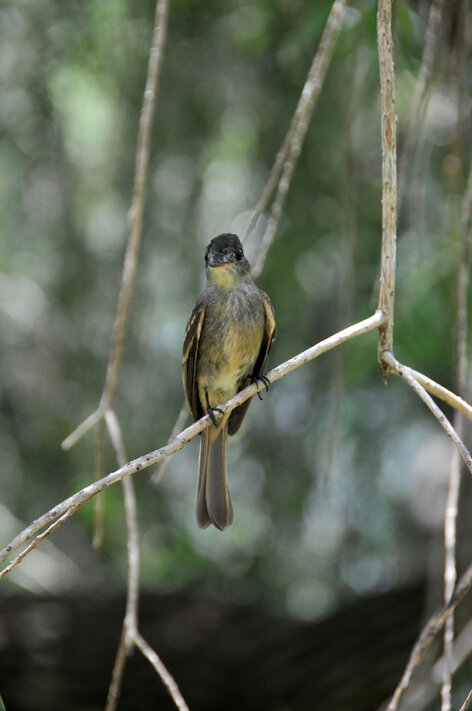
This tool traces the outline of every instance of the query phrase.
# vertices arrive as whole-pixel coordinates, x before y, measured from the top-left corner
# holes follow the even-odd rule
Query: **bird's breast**
[[[265,321],[262,302],[258,291],[253,294],[239,296],[220,303],[214,303],[207,310],[199,347],[197,371],[197,379],[200,387],[206,387],[221,402],[235,394],[244,378],[252,373],[262,342]]]

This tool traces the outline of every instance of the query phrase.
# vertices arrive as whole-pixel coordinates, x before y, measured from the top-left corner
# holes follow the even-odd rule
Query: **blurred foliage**
[[[153,22],[153,3],[97,0],[86,3],[20,0],[0,8],[0,334],[1,540],[8,541],[20,527],[93,479],[94,434],[65,454],[59,442],[96,407],[102,388],[119,285],[133,177],[135,144]],[[236,522],[226,533],[198,530],[194,517],[198,441],[174,457],[161,484],[152,486],[147,471],[135,476],[142,541],[142,584],[162,591],[197,586],[262,600],[304,618],[317,617],[353,596],[392,587],[432,569],[437,579],[449,446],[439,426],[405,385],[391,378],[386,389],[377,375],[375,334],[369,334],[301,368],[272,387],[262,403],[254,400],[240,434],[230,441],[228,465]],[[251,4],[236,0],[176,0],[172,6],[153,135],[142,250],[116,405],[130,459],[165,444],[183,400],[179,358],[186,319],[204,280],[203,251],[210,238],[225,230],[242,233],[287,129],[332,1],[264,0]],[[259,284],[272,296],[279,332],[270,357],[269,368],[374,310],[381,237],[381,172],[377,49],[374,0],[357,0],[349,9],[293,181],[278,234]],[[470,93],[462,78],[470,67],[470,55],[462,63],[457,18],[459,4],[452,3],[443,22],[439,55],[399,222],[395,345],[398,358],[454,388],[455,311],[461,201],[470,153]],[[17,570],[8,582],[39,590],[90,584],[123,585],[126,574],[126,540],[121,491],[115,486],[105,496],[105,544],[100,552],[91,551],[92,505],[85,506],[44,548]],[[421,60],[428,3],[395,2],[395,41],[400,148]],[[460,561],[470,557],[471,485],[464,481],[459,540]],[[112,451],[107,449],[107,470],[116,469]],[[465,47],[470,47],[471,22],[465,27]]]

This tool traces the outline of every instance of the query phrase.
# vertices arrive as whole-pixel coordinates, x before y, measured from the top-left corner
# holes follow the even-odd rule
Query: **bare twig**
[[[386,363],[392,368],[390,369],[404,379],[423,401],[439,422],[459,451],[467,467],[472,475],[472,458],[466,446],[444,414],[428,394],[421,384],[415,378],[411,370],[406,366],[398,362],[391,353],[385,351],[384,356]]]
[[[118,648],[109,689],[105,711],[114,711],[119,698],[124,670],[128,653],[133,645],[137,630],[139,578],[139,537],[134,486],[131,478],[127,478],[122,481],[123,486],[127,532],[128,574],[126,611],[124,618],[120,643]],[[127,461],[121,430],[114,411],[107,409],[105,416],[106,424],[116,455],[119,466],[123,467]]]
[[[472,702],[472,688],[471,688],[464,702],[459,710],[460,711],[466,711],[471,706]]]
[[[180,692],[180,691],[175,681],[166,668],[157,654],[142,637],[138,632],[135,638],[135,643],[138,648],[155,669],[163,681],[169,692],[177,708],[181,711],[189,711],[188,707]]]
[[[77,426],[73,432],[63,441],[61,445],[64,450],[68,450],[72,447],[88,432],[103,418],[105,410],[104,406],[100,405],[99,407]]]
[[[63,448],[67,449],[77,443],[81,436],[104,416],[106,408],[112,407],[120,364],[129,309],[136,270],[142,233],[142,223],[145,200],[145,189],[149,159],[151,129],[167,27],[169,0],[158,0],[156,7],[154,30],[139,126],[136,155],[134,187],[132,201],[128,216],[129,224],[129,233],[124,261],[121,284],[112,336],[111,350],[107,367],[105,383],[99,406],[96,411],[75,429],[62,443]]]
[[[448,602],[428,620],[412,650],[407,666],[387,708],[387,711],[396,711],[401,698],[408,687],[414,670],[421,660],[427,648],[442,628],[446,620],[472,587],[472,563],[464,573],[456,587],[453,594]]]
[[[444,678],[447,661],[445,653],[434,664],[430,673],[423,679],[410,687],[408,698],[403,700],[402,707],[405,711],[420,711],[425,708],[433,701]],[[450,668],[451,674],[456,672],[470,655],[472,651],[472,619],[455,639],[452,658],[452,664]]]
[[[462,221],[460,258],[458,272],[457,301],[457,326],[456,355],[457,360],[456,387],[458,394],[463,395],[465,391],[467,368],[468,297],[470,261],[470,230],[472,218],[472,160],[469,167],[469,175],[463,208]],[[449,599],[457,579],[456,560],[456,530],[460,485],[460,460],[457,448],[452,448],[444,524],[445,561],[444,566],[444,594],[445,600]],[[446,662],[446,671],[441,691],[442,701],[442,711],[450,711],[451,707],[454,627],[454,615],[452,614],[447,621],[444,631],[444,646]],[[455,411],[453,423],[458,435],[463,438],[465,429],[462,415]]]
[[[171,442],[160,448],[135,459],[103,478],[89,485],[60,503],[30,524],[0,551],[0,562],[4,560],[15,550],[28,540],[39,530],[74,506],[80,506],[100,492],[134,473],[146,468],[179,451],[194,437],[211,424],[210,416],[206,415],[178,434]],[[355,337],[359,336],[380,327],[384,321],[384,316],[377,310],[373,315],[336,333],[295,356],[271,370],[266,376],[272,384],[297,368]],[[264,383],[253,383],[220,406],[222,410],[233,409],[264,388]],[[399,374],[407,370],[414,382],[418,384],[413,371],[398,363],[392,356],[389,360],[389,367]],[[463,401],[452,393],[434,384],[438,391],[447,393],[449,404],[460,406]],[[5,573],[1,571],[0,578]]]
[[[211,418],[207,415],[181,432],[167,445],[133,460],[100,480],[94,482],[68,498],[34,521],[12,540],[0,553],[0,563],[39,530],[74,506],[80,506],[110,486],[136,472],[146,468],[179,451],[196,435],[211,424]],[[336,333],[283,363],[266,374],[269,381],[274,382],[302,365],[349,340],[379,327],[383,321],[383,315],[377,311],[371,316]],[[265,387],[263,381],[249,385],[227,402],[219,406],[223,411],[236,407]]]
[[[396,157],[396,128],[395,83],[393,53],[393,44],[391,28],[391,0],[379,0],[377,16],[377,34],[380,77],[382,156],[382,233],[381,266],[379,285],[379,308],[386,318],[386,322],[379,330],[378,358],[379,368],[384,382],[386,382],[389,368],[384,356],[385,352],[393,353],[393,332],[396,258],[396,194],[397,190]]]
[[[0,572],[0,579],[7,574],[30,553],[44,540],[71,517],[76,511],[80,507],[81,503],[79,503],[66,509],[64,513],[60,517],[54,520],[57,517],[49,517],[46,522],[53,521],[53,522],[47,529],[37,536],[34,539],[27,547]],[[29,536],[21,542],[23,542],[31,537]],[[19,546],[15,546],[16,549]]]
[[[279,176],[277,191],[266,227],[252,272],[255,277],[259,276],[262,271],[266,256],[274,238],[278,225],[282,210],[302,147],[306,132],[324,81],[342,24],[342,20],[345,9],[346,0],[335,0],[330,11],[321,40],[310,69],[297,106],[292,122],[281,149],[278,153],[273,167],[255,210],[244,239],[247,240],[252,232],[260,215],[265,208]]]
[[[420,385],[432,395],[442,400],[456,410],[465,415],[468,419],[472,420],[472,406],[463,399],[442,386],[423,374],[409,367],[409,371]],[[399,375],[396,371],[392,361],[391,363],[390,372]]]
[[[138,529],[136,501],[133,482],[131,478],[127,478],[122,481],[124,492],[125,509],[127,526],[128,560],[128,577],[126,611],[124,619],[120,643],[118,648],[109,689],[105,711],[115,711],[120,694],[124,670],[128,653],[134,645],[150,660],[172,697],[177,708],[182,709],[187,709],[177,684],[156,653],[142,638],[138,631],[139,573],[139,533]],[[114,448],[119,466],[125,466],[127,459],[120,426],[114,411],[108,409],[105,414],[106,425]],[[154,663],[155,658],[158,662]]]

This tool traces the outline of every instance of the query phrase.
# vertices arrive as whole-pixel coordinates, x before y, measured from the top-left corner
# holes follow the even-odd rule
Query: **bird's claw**
[[[269,389],[269,386],[270,382],[266,375],[257,375],[253,374],[249,376],[249,378],[252,383],[256,383],[257,384],[261,380],[264,384],[266,391],[266,393]],[[259,391],[258,390],[257,395],[260,400],[264,400],[263,399]]]

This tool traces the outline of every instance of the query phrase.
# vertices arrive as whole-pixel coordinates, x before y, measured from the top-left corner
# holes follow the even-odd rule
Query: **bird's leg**
[[[212,407],[209,402],[208,393],[206,389],[205,388],[206,409],[206,413],[210,418],[212,422],[215,427],[217,426],[217,418],[216,420],[215,412],[220,412],[223,416],[224,412],[221,408],[216,407]]]
[[[248,376],[248,377],[251,382],[251,383],[255,383],[257,384],[261,380],[264,384],[266,391],[268,391],[270,382],[268,378],[264,375],[257,375],[253,373]],[[258,390],[257,395],[260,400],[264,400],[263,399],[259,391]]]

